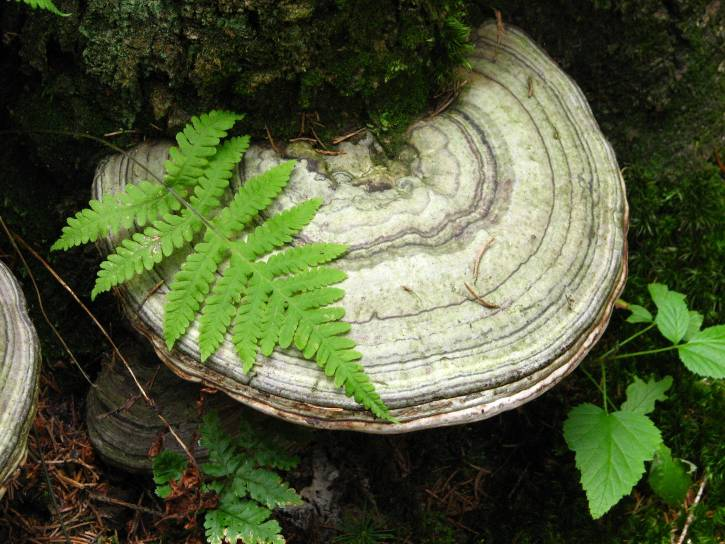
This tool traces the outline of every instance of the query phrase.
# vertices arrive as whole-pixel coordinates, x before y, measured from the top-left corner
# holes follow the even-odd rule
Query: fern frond
[[[299,458],[288,451],[295,442],[285,439],[284,435],[278,433],[260,432],[249,420],[242,418],[240,422],[240,431],[237,440],[237,445],[244,450],[246,456],[253,460],[259,466],[287,470],[291,470],[298,466]]]
[[[117,233],[121,229],[130,229],[134,224],[142,226],[171,212],[179,210],[182,204],[160,184],[148,181],[142,181],[137,184],[128,184],[123,192],[108,196],[101,200],[91,200],[88,207],[67,220],[67,225],[63,228],[61,237],[52,245],[51,250],[65,250],[78,245],[96,241],[99,237]]]
[[[281,477],[274,472],[256,466],[251,460],[247,459],[242,462],[236,471],[231,486],[232,492],[239,498],[249,497],[271,509],[294,504],[300,504],[301,500],[295,491],[285,484]]]
[[[342,244],[322,243],[311,243],[302,246],[290,248],[280,252],[270,257],[267,261],[265,266],[267,273],[273,276],[292,274],[332,261],[340,257],[347,251],[347,246]]]
[[[320,267],[304,271],[289,277],[275,281],[276,286],[288,295],[310,291],[336,284],[342,282],[347,278],[347,274],[343,271],[339,269],[328,267]]]
[[[310,199],[290,209],[284,211],[270,218],[251,232],[241,250],[247,259],[255,259],[269,253],[273,250],[291,242],[294,236],[300,232],[313,218],[322,203],[322,199]]]
[[[205,221],[204,217],[219,207],[223,194],[231,179],[234,166],[240,159],[249,142],[247,136],[228,140],[207,164],[203,175],[198,181],[191,199],[192,209],[184,208],[178,215],[167,214],[161,219],[156,220],[140,234],[136,234],[130,239],[124,240],[117,248],[101,265],[93,291],[92,297],[130,279],[135,275],[151,268],[174,251],[193,239],[194,235],[200,230]],[[185,291],[191,298],[185,303],[181,299],[173,311],[180,310],[185,306],[194,306],[193,300],[196,296],[196,291]],[[171,333],[166,333],[166,338],[178,339],[188,328],[190,320],[179,334],[176,329]],[[170,322],[178,328],[182,327],[183,319],[176,320],[172,318]],[[178,299],[172,286],[169,296]]]
[[[225,111],[215,110],[208,113],[192,117],[191,121],[176,137],[178,147],[172,147],[169,151],[170,158],[166,161],[164,182],[170,187],[185,186],[193,186],[204,173],[204,169],[208,163],[208,159],[216,154],[218,145],[235,123],[243,118],[243,115]]]
[[[220,278],[215,284],[203,307],[200,318],[199,345],[201,360],[204,361],[219,349],[230,326],[237,307],[242,297],[245,293],[250,271],[248,264],[236,255],[232,254],[229,265]]]
[[[214,477],[223,477],[230,476],[235,473],[239,465],[239,457],[237,453],[237,449],[231,437],[223,429],[217,412],[209,412],[203,418],[201,428],[201,446],[207,449],[209,456],[208,462],[202,465],[202,469],[205,474]]]
[[[295,165],[295,161],[286,161],[250,179],[241,187],[227,207],[221,211],[215,224],[223,236],[230,238],[240,233],[258,214],[269,206],[287,184],[291,173]]]
[[[250,279],[246,294],[239,307],[233,326],[232,341],[243,364],[244,371],[249,372],[254,365],[259,348],[259,341],[262,335],[262,324],[266,320],[267,305],[270,293],[268,285],[259,274],[253,274]]]
[[[34,9],[40,9],[48,11],[54,14],[59,16],[66,17],[70,15],[70,13],[65,13],[60,11],[54,4],[52,0],[18,0],[16,1],[24,3]]]
[[[263,220],[250,232],[249,227],[286,187],[296,163],[289,160],[247,180],[224,208],[221,204],[235,168],[250,143],[247,137],[232,138],[220,143],[240,116],[229,112],[213,111],[193,119],[177,137],[178,146],[171,149],[165,167],[164,186],[143,182],[107,200],[96,201],[70,221],[54,248],[64,249],[94,239],[108,232],[136,226],[144,228],[119,244],[101,265],[91,298],[151,268],[184,245],[200,238],[174,278],[166,298],[163,335],[170,351],[200,313],[199,351],[204,361],[220,347],[231,326],[232,343],[247,373],[252,369],[259,352],[268,357],[278,345],[284,349],[294,345],[304,357],[315,361],[350,396],[379,417],[393,421],[360,364],[354,341],[346,336],[351,326],[341,321],[345,310],[329,306],[342,298],[345,292],[332,286],[346,280],[346,273],[323,265],[341,256],[347,250],[345,245],[315,243],[299,247],[284,248],[313,219],[323,200],[311,199]],[[190,194],[188,203],[172,196]]]
[[[216,272],[225,255],[227,249],[223,241],[217,238],[213,238],[209,241],[203,241],[195,245],[193,253],[188,256],[175,276],[168,293],[164,310],[164,335],[168,349],[171,350],[176,341],[183,335],[194,320],[210,290],[210,286],[214,280]]]
[[[180,216],[168,214],[161,220],[155,221],[152,226],[148,227],[141,233],[135,233],[131,238],[123,240],[114,253],[109,255],[101,264],[91,296],[93,300],[99,293],[107,291],[119,284],[129,280],[136,275],[150,270],[164,258],[169,256],[175,250],[192,241],[194,235],[202,225],[201,219],[190,213]]]
[[[284,544],[284,539],[281,534],[281,528],[276,520],[270,520],[271,513],[269,509],[259,506],[253,501],[240,501],[232,495],[226,495],[222,499],[218,507],[207,512],[204,523],[206,536],[208,544],[221,544],[225,542],[236,543],[239,539],[245,544]]]

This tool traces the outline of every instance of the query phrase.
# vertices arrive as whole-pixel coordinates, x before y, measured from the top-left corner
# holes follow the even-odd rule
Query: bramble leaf
[[[698,375],[720,379],[725,378],[725,324],[707,328],[694,334],[688,342],[677,348],[680,359],[687,368]]]
[[[700,313],[696,311],[689,311],[689,320],[688,329],[683,339],[686,341],[688,341],[700,331],[702,325],[704,320],[704,316]]]
[[[628,304],[627,309],[631,311],[630,315],[626,320],[626,322],[634,324],[635,323],[651,323],[653,320],[653,316],[647,309],[642,306],[637,305],[633,304]]]
[[[692,483],[691,477],[686,470],[684,464],[679,460],[673,459],[670,449],[663,444],[658,448],[650,467],[648,481],[651,487],[659,497],[671,506],[677,506],[682,504]]]
[[[651,459],[662,441],[660,432],[648,417],[643,414],[624,410],[608,413],[595,405],[587,403],[577,406],[571,410],[564,424],[564,436],[569,448],[575,452],[576,464],[581,473],[581,482],[587,496],[590,511],[593,518],[599,518],[632,489],[644,472],[644,462]]]
[[[671,387],[673,381],[671,376],[667,376],[661,380],[656,380],[652,378],[647,382],[642,381],[639,377],[635,377],[634,382],[629,385],[626,390],[626,400],[621,406],[622,410],[638,413],[644,415],[648,414],[654,410],[656,401],[662,401],[667,399],[666,391]]]
[[[690,318],[684,295],[674,291],[670,291],[666,285],[654,283],[648,286],[649,292],[658,310],[654,320],[658,328],[662,335],[674,344],[679,343],[683,338],[687,332],[690,324]]]

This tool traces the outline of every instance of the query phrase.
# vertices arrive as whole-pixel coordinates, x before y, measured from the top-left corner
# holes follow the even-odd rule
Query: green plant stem
[[[621,342],[619,342],[612,348],[599,357],[598,356],[597,361],[601,361],[605,359],[617,351],[622,347],[635,339],[649,331],[657,325],[654,322],[632,335]]]
[[[628,353],[622,354],[612,357],[612,360],[623,359],[652,354],[669,351],[688,345],[687,342],[683,344],[679,344],[656,349],[637,352]]]
[[[580,369],[591,382],[597,389],[601,393],[604,395],[604,392],[601,385],[585,368],[581,367]],[[611,400],[607,396],[607,401],[609,405],[612,409],[616,411],[616,407]]]

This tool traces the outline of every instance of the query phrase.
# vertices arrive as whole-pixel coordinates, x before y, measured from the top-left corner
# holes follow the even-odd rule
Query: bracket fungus
[[[135,327],[150,339],[161,358],[180,376],[211,385],[260,410],[294,422],[324,428],[393,433],[480,420],[529,401],[555,385],[575,368],[601,335],[626,278],[627,207],[623,182],[613,151],[601,133],[580,88],[523,32],[509,27],[503,35],[492,22],[477,30],[467,85],[447,111],[413,124],[398,156],[390,161],[370,135],[340,145],[341,155],[323,155],[292,145],[287,154],[299,159],[288,188],[275,205],[278,210],[317,195],[325,203],[301,236],[302,240],[345,243],[351,248],[338,265],[348,273],[343,304],[366,371],[399,424],[381,423],[344,395],[317,367],[293,351],[278,351],[258,364],[253,375],[245,375],[230,343],[203,365],[199,361],[196,326],[168,353],[162,340],[163,305],[168,282],[179,262],[172,260],[118,290]],[[145,175],[137,160],[160,175],[169,145],[164,144],[144,144],[131,152],[134,161],[118,154],[100,165],[94,185],[96,199]],[[237,174],[240,181],[283,160],[273,150],[250,148]]]
[[[8,268],[0,261],[0,497],[4,493],[3,485],[23,461],[27,452],[27,438],[35,413],[37,401],[40,358],[39,344],[36,332],[28,316],[24,296],[20,287]]]

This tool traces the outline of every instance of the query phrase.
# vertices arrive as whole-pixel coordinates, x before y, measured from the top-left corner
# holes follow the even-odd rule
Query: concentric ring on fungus
[[[275,352],[271,358],[260,358],[252,376],[245,375],[230,343],[204,365],[199,362],[196,327],[169,354],[162,339],[163,306],[167,285],[155,287],[172,276],[180,260],[174,259],[119,290],[134,326],[150,339],[161,358],[180,376],[209,384],[260,410],[294,422],[324,428],[394,433],[481,420],[529,401],[555,385],[576,367],[604,331],[626,276],[627,207],[623,182],[613,151],[604,138],[579,87],[523,32],[510,27],[500,36],[493,22],[477,30],[468,81],[455,103],[442,114],[417,122],[408,131],[407,143],[395,160],[387,160],[371,136],[339,145],[340,155],[324,157],[291,145],[287,153],[300,159],[287,189],[275,206],[277,210],[315,195],[326,202],[302,235],[303,240],[348,243],[351,251],[337,264],[349,274],[342,303],[366,370],[400,424],[390,425],[375,419],[334,386],[317,366],[293,351]],[[101,164],[94,185],[95,199],[145,175],[140,167],[119,154]],[[274,151],[258,147],[250,149],[238,173],[238,179],[260,172],[282,160]],[[160,174],[169,144],[145,144],[132,151],[133,157]]]
[[[28,316],[23,292],[8,268],[0,261],[0,498],[4,492],[3,484],[8,480],[25,458],[27,451],[27,440],[37,405],[40,358],[39,344],[35,329]]]

